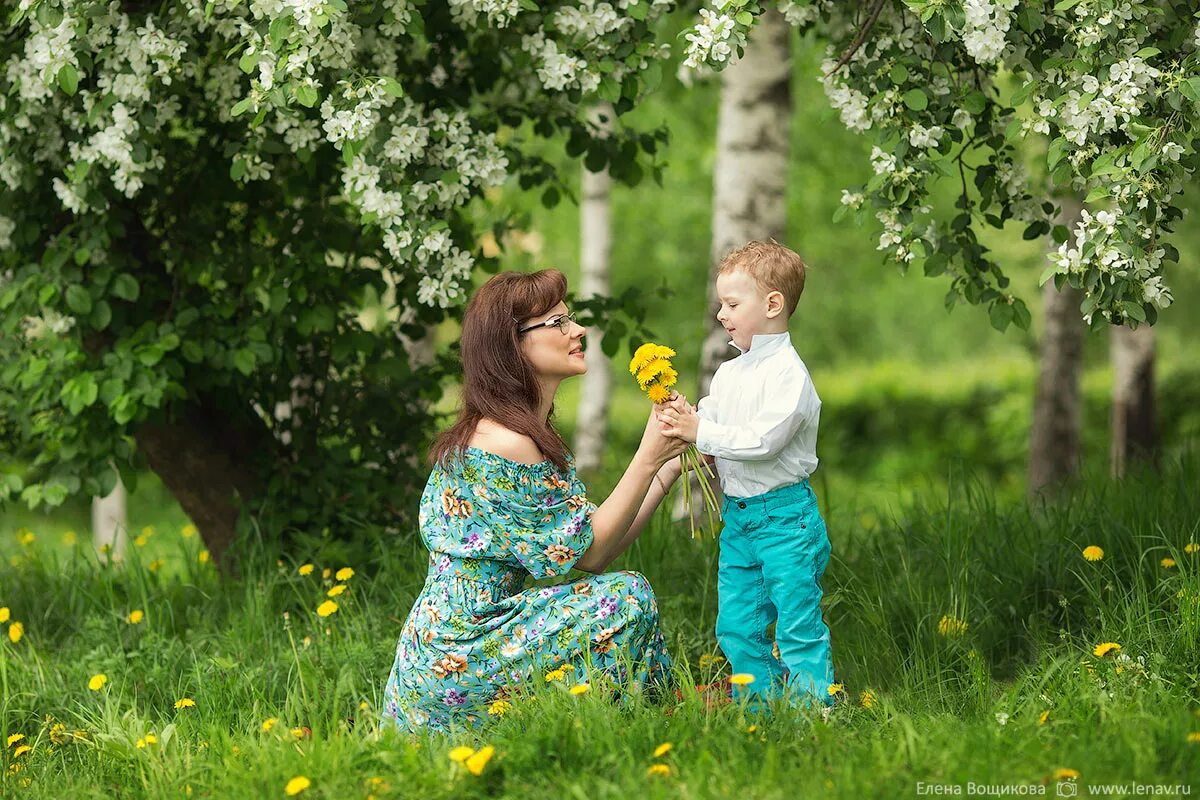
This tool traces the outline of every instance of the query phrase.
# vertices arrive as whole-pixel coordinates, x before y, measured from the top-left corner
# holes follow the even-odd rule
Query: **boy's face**
[[[739,270],[718,275],[716,282],[717,293],[721,304],[716,317],[729,334],[737,347],[743,351],[750,350],[753,335],[778,332],[779,321],[783,312],[784,297],[780,291],[764,292],[751,275]]]

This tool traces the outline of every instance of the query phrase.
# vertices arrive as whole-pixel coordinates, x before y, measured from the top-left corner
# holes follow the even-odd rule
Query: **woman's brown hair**
[[[566,297],[567,280],[559,270],[548,269],[533,273],[503,272],[488,280],[472,297],[465,312],[460,345],[463,369],[462,405],[457,421],[435,441],[430,454],[430,462],[445,464],[448,459],[461,453],[473,436],[480,420],[486,417],[513,431],[530,437],[544,456],[560,469],[567,469],[567,446],[549,419],[539,419],[540,389],[533,367],[521,349],[517,323],[546,313]]]

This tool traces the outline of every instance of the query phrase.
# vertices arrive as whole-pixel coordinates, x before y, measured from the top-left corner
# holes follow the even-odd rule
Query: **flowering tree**
[[[0,476],[0,499],[54,507],[74,493],[105,495],[115,482],[114,465],[132,487],[139,462],[156,470],[199,526],[217,559],[232,539],[241,503],[274,514],[278,524],[314,531],[384,514],[399,485],[419,467],[412,454],[429,427],[425,401],[438,395],[439,368],[413,369],[402,346],[404,337],[417,338],[460,305],[473,265],[492,266],[476,245],[484,231],[502,237],[507,221],[502,205],[476,201],[511,179],[555,202],[564,190],[549,164],[530,153],[536,139],[563,135],[569,153],[629,184],[657,165],[653,154],[663,137],[621,126],[601,136],[584,112],[600,96],[622,114],[658,80],[663,52],[649,29],[666,7],[664,0],[566,0],[547,10],[528,0],[459,0],[421,5],[402,0],[184,0],[164,4],[89,0],[18,0],[0,39],[0,421],[6,452],[29,465],[28,474]]]
[[[871,159],[874,175],[865,186],[847,188],[839,214],[872,212],[882,227],[878,248],[900,265],[921,264],[927,275],[949,275],[948,306],[961,299],[987,306],[994,326],[1029,325],[1030,313],[1009,288],[1009,280],[978,239],[978,228],[1019,221],[1030,239],[1052,232],[1059,245],[1042,277],[1083,290],[1081,314],[1090,325],[1152,323],[1173,298],[1164,279],[1164,262],[1179,260],[1167,238],[1183,214],[1176,201],[1197,165],[1200,136],[1200,15],[1187,0],[1062,0],[1020,4],[1015,0],[879,0],[852,4],[821,0],[782,0],[778,7],[795,26],[815,29],[831,43],[822,78],[827,95],[847,127],[876,137]],[[763,11],[757,0],[719,0],[688,34],[688,65],[722,67],[744,46],[746,34]],[[1054,193],[1077,192],[1089,205],[1072,231],[1054,223]],[[934,217],[930,190],[942,178],[958,182],[956,213],[948,219]],[[1024,142],[1045,142],[1045,156],[1031,179],[1021,161]]]

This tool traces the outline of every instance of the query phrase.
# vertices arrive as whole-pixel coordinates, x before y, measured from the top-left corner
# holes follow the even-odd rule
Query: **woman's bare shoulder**
[[[511,430],[492,420],[484,419],[478,423],[474,434],[467,445],[490,452],[510,460],[527,464],[537,464],[544,461],[544,457],[531,437]]]

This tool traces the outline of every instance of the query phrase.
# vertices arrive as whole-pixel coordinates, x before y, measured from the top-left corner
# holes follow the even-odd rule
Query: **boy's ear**
[[[785,303],[785,299],[782,293],[778,289],[768,293],[767,298],[768,305],[766,315],[769,318],[774,318],[784,311]]]

